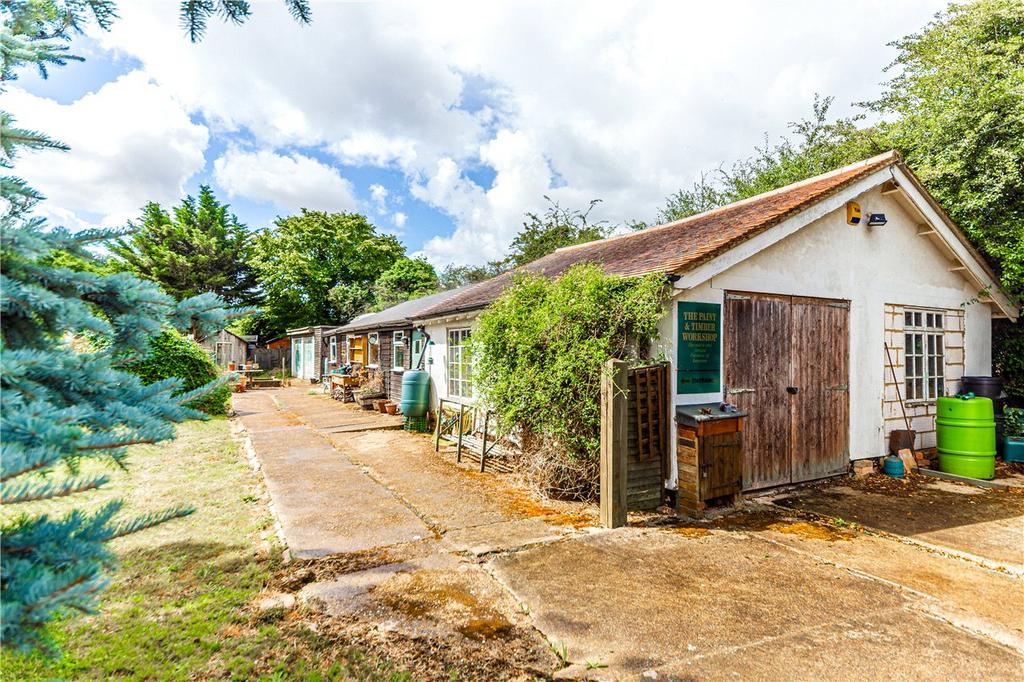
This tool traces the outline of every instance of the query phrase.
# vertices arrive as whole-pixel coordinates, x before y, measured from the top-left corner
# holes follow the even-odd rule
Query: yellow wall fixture
[[[861,220],[861,209],[859,203],[851,201],[846,204],[847,223],[850,225],[858,225]]]

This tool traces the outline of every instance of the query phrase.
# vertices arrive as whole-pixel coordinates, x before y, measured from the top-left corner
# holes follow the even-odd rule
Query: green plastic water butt
[[[402,384],[401,412],[407,417],[416,418],[424,417],[427,413],[429,406],[430,376],[428,372],[421,370],[409,370],[404,373]]]
[[[937,399],[937,447],[939,455],[939,469],[944,472],[978,479],[993,479],[995,474],[995,457],[996,451],[994,414],[992,401],[988,398],[974,397],[966,399],[960,398],[942,397]]]

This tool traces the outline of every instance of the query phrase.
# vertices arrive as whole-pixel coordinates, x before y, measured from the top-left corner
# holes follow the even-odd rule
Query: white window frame
[[[216,360],[224,359],[220,366],[227,367],[229,363],[235,362],[234,357],[234,344],[230,342],[217,341],[215,345],[215,356]],[[221,346],[227,347],[228,351],[225,355],[221,355]]]
[[[468,341],[471,337],[471,328],[467,327],[446,329],[446,384],[449,397],[472,398],[472,387],[470,377],[472,369],[472,359],[469,355]]]
[[[908,403],[931,403],[944,394],[945,386],[945,326],[944,321],[945,311],[929,309],[904,308],[904,386],[905,398]]]
[[[380,367],[380,339],[379,334],[375,332],[367,333],[366,355],[367,361],[367,367],[376,368]]]
[[[346,352],[347,364],[350,365],[354,364],[352,339],[354,338],[353,335],[346,335]]]
[[[337,363],[338,357],[338,344],[336,336],[331,336],[329,343],[329,355],[331,363]]]
[[[392,332],[392,370],[398,372],[403,372],[405,368],[404,366],[405,360],[408,350],[406,346],[406,336],[404,331],[400,330]],[[402,361],[398,363],[398,350],[401,349],[402,355]]]

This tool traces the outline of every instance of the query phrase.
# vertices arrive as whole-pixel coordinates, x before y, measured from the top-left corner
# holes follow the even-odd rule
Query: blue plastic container
[[[890,455],[885,458],[882,470],[884,474],[894,478],[904,478],[905,474],[905,469],[903,461],[898,456]]]
[[[1004,461],[1009,462],[1024,463],[1024,438],[1012,438],[1008,436],[1004,438]]]

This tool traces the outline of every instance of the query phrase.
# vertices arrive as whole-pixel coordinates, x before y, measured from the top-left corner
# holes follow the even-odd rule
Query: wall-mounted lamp
[[[887,223],[887,219],[884,213],[871,213],[869,215],[867,225],[870,227],[874,227],[883,226]]]

